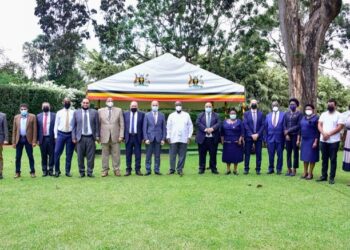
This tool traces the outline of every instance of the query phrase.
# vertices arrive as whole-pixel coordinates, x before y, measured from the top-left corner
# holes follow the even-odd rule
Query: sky
[[[38,18],[34,15],[34,11],[36,4],[36,0],[0,0],[0,49],[4,50],[6,56],[11,60],[21,64],[24,64],[22,56],[23,56],[22,49],[23,44],[28,41],[32,41],[37,35],[42,33],[38,22]],[[90,39],[85,42],[87,49],[99,49],[98,39],[92,35]],[[345,85],[350,86],[350,80],[333,71],[327,71],[326,73],[333,75],[341,82]],[[89,7],[92,8],[99,9],[100,0],[89,0]],[[127,4],[131,4],[135,2],[135,0],[126,0]],[[349,55],[350,60],[350,50],[348,50],[343,53]],[[350,3],[350,0],[343,0],[343,3]],[[90,27],[91,31],[92,27]]]

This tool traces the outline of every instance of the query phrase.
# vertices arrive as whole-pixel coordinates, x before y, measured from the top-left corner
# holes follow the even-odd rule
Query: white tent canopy
[[[210,101],[217,102],[244,102],[245,98],[243,86],[212,73],[167,53],[144,63],[96,82],[88,85],[88,98],[91,100],[106,100],[109,96],[118,101],[148,101],[157,100],[161,102],[173,102],[178,100],[184,102],[206,102]]]

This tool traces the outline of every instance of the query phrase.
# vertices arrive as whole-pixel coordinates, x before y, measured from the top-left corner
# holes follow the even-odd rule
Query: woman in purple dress
[[[243,162],[243,137],[244,131],[243,124],[241,120],[237,119],[237,113],[235,109],[230,109],[229,115],[229,119],[227,119],[223,122],[221,130],[221,141],[223,145],[222,161],[227,164],[227,170],[226,175],[231,174],[231,169],[230,167],[233,162],[234,165],[233,174],[238,175],[237,169],[238,163]]]
[[[304,110],[305,108],[305,116],[301,119],[300,124],[300,134],[298,144],[300,143],[300,136],[301,138],[301,159],[304,163],[304,174],[300,177],[309,180],[313,179],[313,171],[315,163],[319,161],[319,139],[320,135],[318,129],[318,121],[319,117],[314,113],[314,106],[311,104],[306,104]]]

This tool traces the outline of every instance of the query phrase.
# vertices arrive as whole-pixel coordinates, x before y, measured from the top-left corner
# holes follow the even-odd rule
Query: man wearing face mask
[[[158,101],[152,101],[151,106],[152,111],[146,113],[143,124],[143,133],[146,146],[146,159],[145,163],[146,169],[146,176],[151,174],[151,170],[152,154],[154,154],[155,163],[154,166],[154,173],[157,175],[161,175],[160,170],[160,160],[161,146],[164,145],[166,137],[166,123],[164,114],[158,111],[159,107]]]
[[[120,108],[114,107],[113,100],[111,97],[106,100],[106,107],[98,110],[99,117],[100,135],[100,140],[102,147],[102,177],[108,176],[109,166],[109,156],[112,155],[112,163],[115,176],[121,176],[120,171],[120,144],[124,137],[124,119],[122,110]]]
[[[2,153],[3,149],[3,145],[9,144],[8,143],[8,124],[6,116],[4,113],[0,112],[0,179],[3,179],[3,155]]]
[[[170,163],[170,169],[168,175],[173,175],[175,172],[176,159],[178,156],[177,168],[176,170],[180,177],[183,176],[183,170],[186,158],[187,146],[190,142],[191,137],[193,132],[193,125],[189,114],[182,110],[182,103],[178,100],[175,104],[175,109],[176,111],[170,114],[167,121],[167,131],[166,135],[168,142],[170,145],[169,153]]]
[[[50,105],[47,101],[42,104],[42,111],[44,112],[38,114],[37,117],[38,132],[38,136],[37,140],[40,147],[42,169],[43,177],[49,176],[47,175],[53,176],[54,162],[54,150],[55,146],[54,131],[54,127],[56,114],[50,111]]]
[[[329,99],[327,107],[328,111],[322,113],[319,119],[318,124],[318,129],[321,133],[320,138],[320,144],[322,156],[322,176],[316,181],[327,181],[328,176],[328,172],[329,160],[331,164],[329,179],[329,184],[335,184],[335,179],[337,163],[337,153],[339,148],[340,138],[340,132],[344,126],[344,121],[342,116],[336,109],[336,101],[333,99]]]
[[[258,110],[258,105],[257,100],[253,99],[250,103],[250,110],[244,113],[244,119],[243,124],[244,122],[245,137],[244,135],[245,141],[245,166],[244,173],[246,176],[249,172],[249,167],[251,151],[254,144],[255,147],[256,159],[256,174],[260,176],[261,166],[262,146],[264,126],[265,124],[265,118],[262,112]]]
[[[143,137],[143,123],[145,114],[138,110],[138,104],[136,101],[132,101],[130,105],[130,111],[124,112],[125,130],[124,135],[126,146],[126,164],[127,166],[125,176],[130,176],[132,171],[132,155],[134,151],[135,157],[135,173],[139,176],[143,176],[141,169],[141,148]]]
[[[37,124],[36,115],[28,113],[28,104],[20,104],[20,114],[15,116],[13,124],[13,129],[12,140],[13,146],[16,150],[16,171],[15,178],[21,177],[21,160],[22,156],[23,148],[25,148],[27,155],[29,159],[30,169],[30,174],[32,178],[36,177],[35,174],[34,160],[33,153],[33,149],[36,145],[37,139]]]
[[[272,104],[272,111],[266,117],[265,125],[266,131],[266,140],[269,157],[269,168],[267,174],[274,174],[274,162],[275,154],[277,154],[277,163],[276,167],[277,175],[280,175],[282,170],[283,160],[284,138],[284,131],[283,127],[284,117],[284,112],[279,111],[279,105],[277,101],[273,101]]]
[[[297,144],[298,136],[300,132],[300,122],[303,116],[302,112],[297,109],[299,105],[299,101],[295,98],[291,98],[289,101],[289,111],[285,113],[284,126],[284,133],[286,142],[287,160],[287,165],[288,169],[286,175],[287,176],[296,176],[296,170],[299,166],[299,148]],[[292,162],[292,152],[293,154],[293,165]]]
[[[220,119],[217,113],[213,112],[213,106],[211,102],[205,103],[205,112],[200,113],[196,121],[197,128],[198,128],[196,136],[196,141],[198,145],[199,157],[199,174],[204,174],[205,170],[206,158],[207,152],[209,151],[210,158],[210,162],[209,166],[213,174],[218,174],[216,160],[218,144],[220,139],[220,128],[221,124]]]
[[[86,98],[82,100],[81,109],[79,109],[74,113],[73,120],[72,139],[73,143],[77,145],[77,150],[78,162],[80,177],[85,177],[85,156],[87,160],[87,177],[94,177],[93,173],[95,157],[96,145],[95,141],[99,141],[100,137],[99,120],[98,113],[95,109],[91,109],[89,100]]]
[[[55,141],[56,141],[54,154],[55,170],[55,177],[59,177],[61,173],[60,168],[60,158],[63,152],[64,148],[66,148],[66,156],[65,173],[67,177],[72,177],[70,172],[71,168],[71,162],[75,146],[72,140],[73,119],[74,111],[71,107],[71,101],[69,98],[65,98],[63,101],[64,108],[58,111],[56,115],[54,130]]]

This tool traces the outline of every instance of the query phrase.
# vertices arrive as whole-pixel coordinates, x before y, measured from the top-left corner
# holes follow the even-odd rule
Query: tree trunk
[[[302,106],[308,103],[310,103],[316,106],[317,102],[317,91],[318,71],[320,52],[325,39],[325,35],[331,23],[340,12],[342,0],[310,0],[309,18],[307,22],[303,25],[299,11],[300,11],[299,0],[278,0],[279,8],[279,13],[280,27],[286,55],[286,60],[289,78],[289,93],[290,97],[294,97],[299,99]]]

